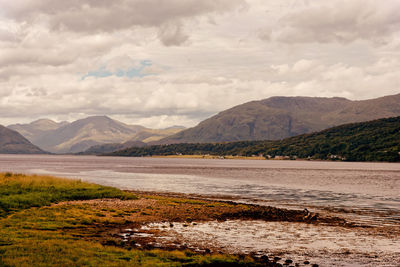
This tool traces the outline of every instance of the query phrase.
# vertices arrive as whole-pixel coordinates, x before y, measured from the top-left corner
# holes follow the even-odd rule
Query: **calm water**
[[[365,220],[369,223],[380,224],[400,224],[400,164],[394,163],[355,163],[333,162],[289,161],[218,160],[159,158],[131,158],[79,156],[0,155],[0,171],[5,171],[56,175],[66,177],[71,177],[126,189],[153,191],[162,191],[208,195],[232,196],[241,201],[279,206],[312,209],[320,211],[342,212],[348,216],[355,216],[357,220]]]

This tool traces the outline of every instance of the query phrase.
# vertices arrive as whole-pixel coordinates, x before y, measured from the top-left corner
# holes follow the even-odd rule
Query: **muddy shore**
[[[327,266],[332,264],[324,264],[324,257],[337,257],[326,252],[320,252],[317,247],[315,253],[324,253],[324,255],[316,255],[309,252],[304,252],[301,257],[288,255],[284,249],[271,249],[260,242],[254,245],[251,240],[255,238],[265,238],[256,235],[268,228],[269,239],[279,229],[283,234],[277,238],[285,238],[289,245],[292,237],[284,234],[293,230],[293,236],[300,236],[304,228],[309,232],[316,232],[305,238],[304,243],[310,243],[313,237],[317,238],[323,228],[331,231],[322,235],[332,235],[339,234],[348,235],[354,233],[359,236],[365,235],[368,240],[369,235],[385,237],[400,236],[398,229],[380,229],[357,224],[338,217],[315,213],[308,210],[294,210],[249,204],[235,203],[232,199],[220,200],[220,196],[208,197],[171,193],[162,193],[130,191],[138,195],[138,200],[99,199],[95,200],[63,202],[55,205],[84,205],[93,210],[105,220],[110,222],[96,225],[89,225],[76,234],[77,237],[98,242],[108,246],[118,246],[126,248],[145,249],[158,248],[168,250],[188,250],[194,253],[224,253],[250,255],[263,263],[269,262],[267,266],[304,266],[310,263],[322,266]],[[348,255],[357,253],[347,249],[339,252]],[[234,230],[237,237],[227,238]],[[224,235],[221,242],[217,243],[218,235]],[[388,255],[388,261],[395,260],[393,255]],[[240,236],[248,235],[248,239],[241,240]],[[250,249],[246,242],[252,243],[254,247]],[[380,255],[369,255],[370,258],[378,258]],[[248,229],[252,229],[253,233],[248,233]]]

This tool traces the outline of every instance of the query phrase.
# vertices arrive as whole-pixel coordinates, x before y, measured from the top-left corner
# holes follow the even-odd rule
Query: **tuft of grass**
[[[77,180],[34,175],[15,174],[7,172],[0,175],[0,217],[4,217],[13,212],[32,207],[39,207],[48,205],[62,201],[77,200],[99,199],[103,198],[138,199],[134,194],[125,192],[115,188],[88,183]]]

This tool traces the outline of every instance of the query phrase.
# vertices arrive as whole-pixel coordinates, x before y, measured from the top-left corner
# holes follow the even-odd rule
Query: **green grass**
[[[182,251],[171,251],[153,250],[149,251],[135,250],[128,251],[124,249],[112,247],[105,247],[101,245],[79,240],[73,242],[66,240],[60,240],[50,239],[37,242],[28,242],[11,245],[11,249],[6,251],[3,260],[3,265],[8,266],[255,266],[254,261],[250,258],[240,259],[236,256],[226,255],[202,255],[186,253]],[[2,264],[0,257],[0,265]]]
[[[97,211],[91,209],[88,205],[76,204],[72,205],[58,205],[49,207],[33,208],[17,212],[6,218],[0,219],[0,266],[225,266],[258,266],[251,257],[240,258],[234,255],[226,255],[218,254],[202,255],[186,251],[176,251],[125,249],[120,247],[104,246],[90,239],[96,232],[96,225],[101,225],[113,223],[101,216],[97,216]]]
[[[102,245],[98,236],[101,227],[120,227],[125,221],[120,218],[108,218],[104,215],[108,210],[95,210],[90,205],[79,203],[56,205],[49,205],[60,201],[102,198],[135,199],[135,195],[110,187],[106,187],[74,180],[64,179],[45,176],[30,176],[19,174],[0,174],[0,211],[3,217],[0,217],[0,266],[134,266],[260,266],[253,258],[232,255],[214,254],[203,255],[185,251],[144,250]]]
[[[22,174],[5,173],[0,175],[0,217],[3,217],[13,212],[31,207],[39,207],[48,205],[62,201],[75,200],[81,200],[107,198],[132,199],[136,198],[135,194],[128,193],[112,187],[108,187],[84,182],[77,180],[58,178],[46,176],[39,176],[35,175],[29,176]]]

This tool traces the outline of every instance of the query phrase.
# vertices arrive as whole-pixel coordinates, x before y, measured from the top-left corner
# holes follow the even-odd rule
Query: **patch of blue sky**
[[[101,78],[113,76],[122,77],[127,77],[131,78],[138,77],[140,78],[151,75],[158,75],[155,73],[143,73],[143,70],[147,67],[152,66],[152,63],[153,64],[151,60],[144,60],[140,62],[140,66],[137,66],[125,69],[118,69],[115,71],[111,71],[107,69],[107,66],[102,66],[96,70],[88,72],[87,74],[82,77],[82,81],[83,80],[88,77],[92,77]]]

